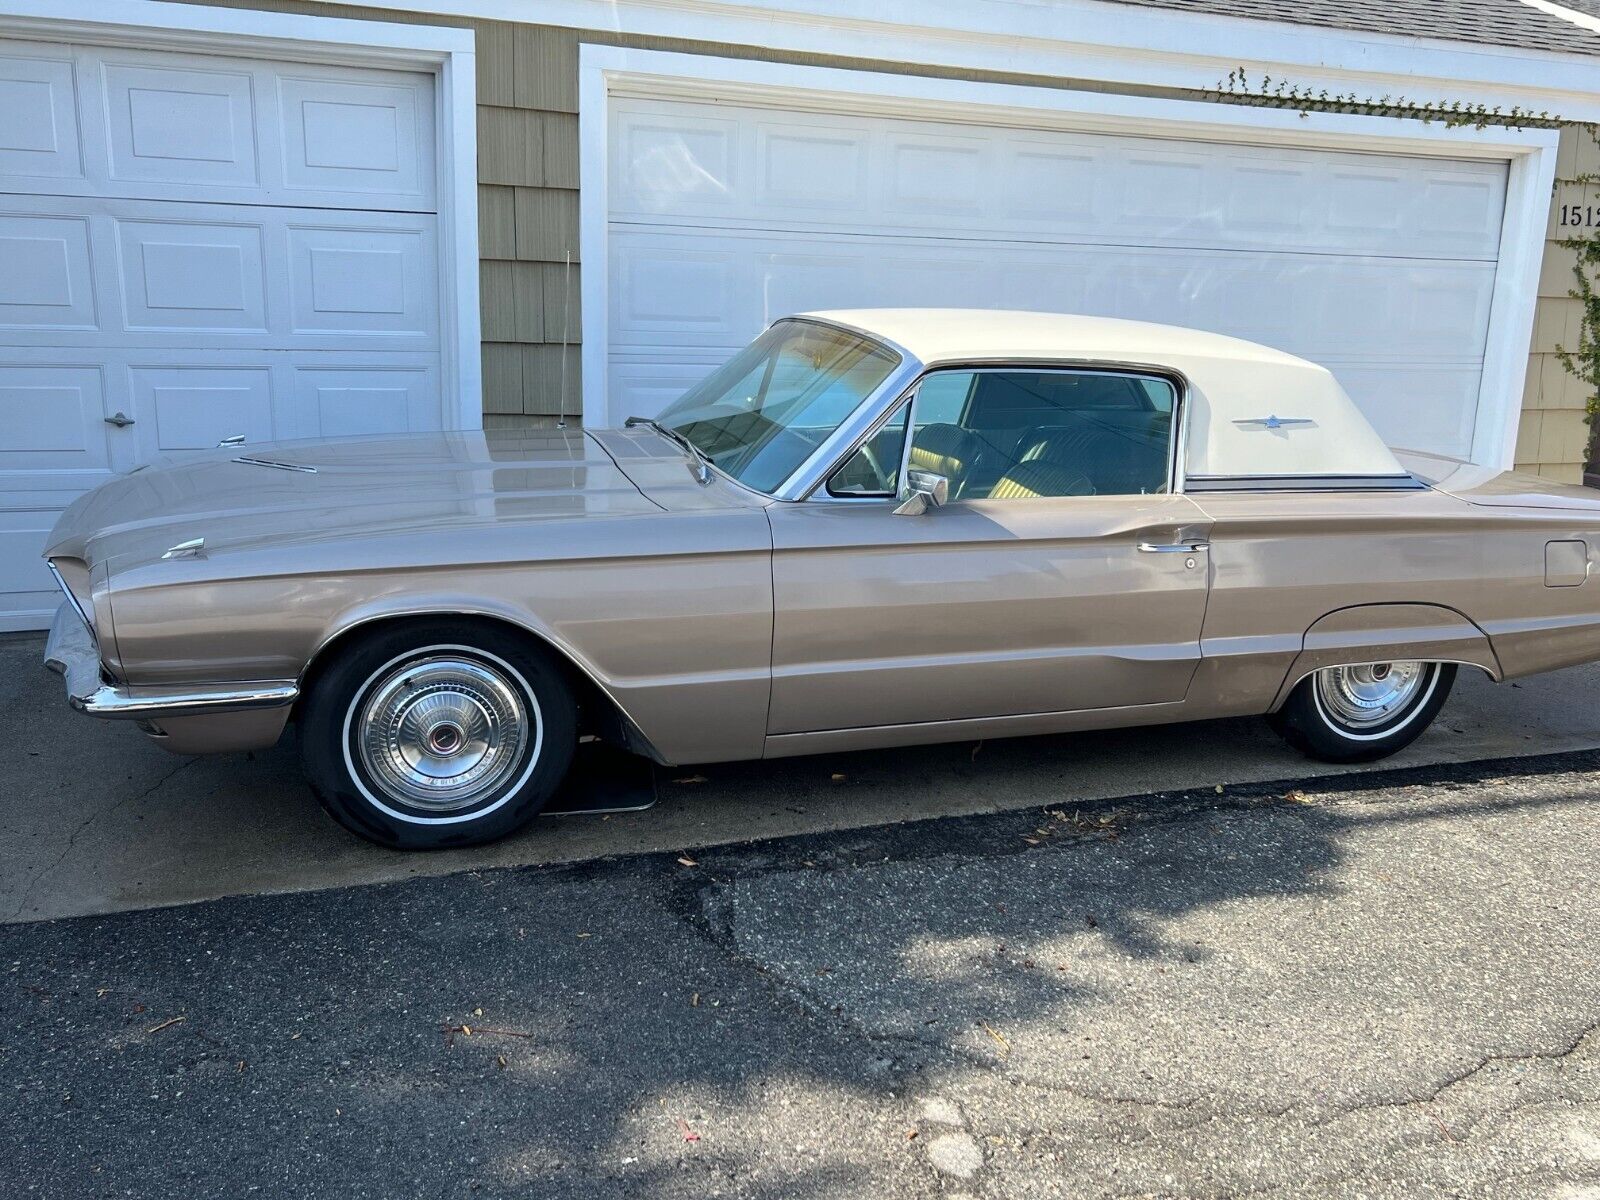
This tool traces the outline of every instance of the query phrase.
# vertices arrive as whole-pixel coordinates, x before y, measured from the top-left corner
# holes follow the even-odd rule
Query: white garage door
[[[420,74],[62,45],[0,42],[0,629],[38,627],[58,599],[37,554],[58,511],[81,491],[164,452],[210,447],[236,433],[249,440],[440,428],[449,417],[441,402],[433,76]]]
[[[1505,199],[1506,164],[1201,143],[619,97],[612,101],[609,179],[609,416],[654,412],[778,315],[809,309],[882,305],[945,305],[1053,310],[1169,322],[1232,334],[1295,352],[1332,368],[1391,445],[1465,457],[1471,447]]]

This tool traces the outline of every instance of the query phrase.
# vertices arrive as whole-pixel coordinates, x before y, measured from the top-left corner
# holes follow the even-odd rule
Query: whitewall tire
[[[1275,730],[1290,744],[1307,756],[1333,762],[1361,762],[1383,758],[1410,744],[1428,728],[1447,699],[1457,672],[1456,664],[1412,660],[1335,666],[1316,671],[1298,683],[1281,709],[1267,718]]]
[[[329,814],[358,835],[391,847],[417,849],[472,845],[502,837],[521,826],[545,805],[565,777],[576,743],[576,708],[559,665],[529,639],[491,624],[444,620],[388,625],[336,651],[338,658],[315,680],[300,718],[301,753],[314,791]]]

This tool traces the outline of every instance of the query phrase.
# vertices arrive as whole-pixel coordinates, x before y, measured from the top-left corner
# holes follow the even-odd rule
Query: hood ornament
[[[1262,418],[1240,419],[1233,422],[1236,426],[1274,430],[1294,426],[1313,425],[1317,424],[1314,420],[1305,418],[1279,418],[1275,414]]]
[[[205,543],[204,536],[179,543],[170,548],[161,555],[162,560],[203,557],[203,551]]]

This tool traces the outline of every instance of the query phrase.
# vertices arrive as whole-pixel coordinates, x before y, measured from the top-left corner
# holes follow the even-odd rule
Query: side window
[[[1166,492],[1177,398],[1173,383],[1159,377],[1113,372],[1023,369],[937,372],[923,382],[914,401],[909,467],[936,472],[949,480],[951,499],[1011,499]]]
[[[836,496],[859,497],[893,497],[897,494],[909,406],[903,403],[893,416],[828,478],[827,487],[829,493]]]

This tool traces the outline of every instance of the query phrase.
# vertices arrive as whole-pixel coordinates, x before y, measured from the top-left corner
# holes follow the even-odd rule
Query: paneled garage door
[[[36,627],[47,620],[58,598],[37,554],[58,511],[82,490],[167,452],[209,447],[238,433],[248,440],[441,428],[438,236],[435,191],[434,78],[422,74],[38,43],[0,42],[0,629]]]
[[[619,97],[610,107],[608,293],[609,416],[654,412],[778,315],[815,308],[910,304],[1042,309],[1153,320],[1229,333],[1291,351],[1332,367],[1391,445],[1465,457],[1471,450],[1508,176],[1505,164],[1220,144]]]

